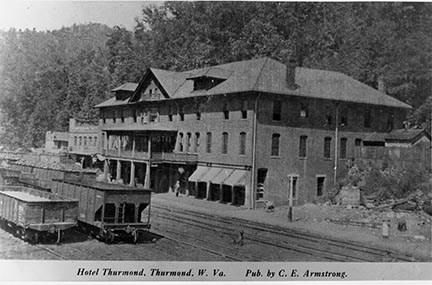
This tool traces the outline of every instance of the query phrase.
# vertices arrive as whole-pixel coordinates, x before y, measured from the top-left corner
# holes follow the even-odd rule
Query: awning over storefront
[[[198,166],[198,167],[195,171],[188,179],[189,181],[196,182],[200,180],[201,180],[202,176],[204,176],[210,169],[210,167],[202,166]]]
[[[233,186],[242,186],[246,185],[246,178],[247,170],[239,170],[227,168],[214,167],[198,166],[194,173],[188,178],[189,181],[196,182],[209,182],[215,184],[221,184]]]
[[[209,168],[211,169],[198,181],[207,182],[212,182],[212,181],[222,170],[221,168],[213,167]]]
[[[214,184],[222,184],[234,171],[234,169],[223,168],[210,182]]]
[[[243,170],[234,170],[234,171],[222,184],[233,186],[242,186],[246,185],[246,177],[247,171]]]

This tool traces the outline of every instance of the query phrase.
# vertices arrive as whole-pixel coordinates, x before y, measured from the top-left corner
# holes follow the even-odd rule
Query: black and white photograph
[[[0,269],[0,279],[34,281],[276,281],[432,279],[431,217],[432,213],[431,135],[432,97],[432,2],[153,1],[6,1],[0,3]]]

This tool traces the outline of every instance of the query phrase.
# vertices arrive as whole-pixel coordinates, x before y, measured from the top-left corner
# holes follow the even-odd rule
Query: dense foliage
[[[282,51],[288,50],[300,66],[341,71],[377,88],[377,77],[383,76],[389,94],[410,104],[415,108],[411,115],[412,122],[420,124],[430,120],[431,105],[432,43],[432,4],[426,2],[420,3],[384,2],[380,3],[274,2],[237,2],[167,2],[162,5],[142,9],[142,18],[138,18],[133,32],[120,27],[109,28],[98,24],[76,25],[58,30],[42,32],[33,30],[18,31],[12,30],[0,34],[0,106],[2,110],[2,123],[7,133],[0,139],[3,144],[28,147],[41,145],[46,130],[66,130],[68,117],[75,116],[91,119],[97,116],[92,106],[108,97],[110,89],[127,81],[137,83],[148,66],[173,70],[182,70],[240,60],[266,56],[285,61],[286,57]]]

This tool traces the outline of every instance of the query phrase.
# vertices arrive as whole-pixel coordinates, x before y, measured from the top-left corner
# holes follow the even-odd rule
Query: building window
[[[324,140],[324,158],[330,158],[331,156],[331,137],[325,137]]]
[[[316,190],[317,188],[317,196],[322,196],[324,192],[325,180],[325,176],[318,176],[317,179]]]
[[[200,133],[196,132],[198,133],[195,133],[195,152],[198,152],[199,151],[200,141]]]
[[[87,146],[87,138],[85,135],[84,140],[84,146]]]
[[[357,138],[356,140],[355,138],[355,146],[361,146],[362,144],[362,139]]]
[[[180,121],[184,121],[184,113],[183,106],[179,106],[179,113]]]
[[[393,130],[394,124],[394,117],[393,112],[389,112],[391,113],[388,113],[387,124],[387,130],[389,131]]]
[[[74,136],[74,144],[76,147],[78,143],[78,139],[77,136]]]
[[[308,108],[307,104],[303,103],[301,103],[300,110],[300,117],[306,118],[307,116],[308,118]]]
[[[340,143],[340,158],[345,159],[347,156],[347,138],[341,138]]]
[[[104,110],[101,110],[101,115],[103,123],[104,125],[106,122],[106,114]]]
[[[348,121],[347,116],[348,118],[346,111],[345,111],[341,113],[340,121],[340,125],[343,126],[348,126]]]
[[[272,135],[271,146],[271,156],[279,156],[279,152],[280,138],[280,134],[274,134]]]
[[[227,154],[228,152],[228,133],[224,132],[222,135],[222,154]]]
[[[239,154],[241,155],[245,155],[246,153],[246,134],[245,132],[241,132],[239,138]]]
[[[198,104],[196,108],[197,108],[196,113],[196,118],[197,120],[201,120],[201,106]]]
[[[173,121],[173,117],[172,106],[169,106],[168,109],[168,119],[171,123]]]
[[[134,109],[133,112],[133,122],[136,123],[137,123],[137,109]]]
[[[207,135],[206,147],[206,151],[207,153],[211,153],[212,139],[212,133],[210,132],[208,132]]]
[[[268,170],[267,168],[259,168],[257,172],[257,185],[256,198],[257,200],[261,200],[264,199],[264,185],[266,178]]]
[[[153,108],[150,109],[149,118],[149,122],[157,122],[158,120],[158,108],[153,107]]]
[[[288,176],[289,183],[288,190],[288,191],[292,191],[292,195],[293,199],[296,199],[297,197],[297,186],[298,176]],[[289,199],[290,192],[288,192],[288,197]],[[290,188],[292,184],[292,189],[290,189]]]
[[[272,116],[273,120],[278,121],[282,120],[281,119],[281,110],[282,104],[280,100],[274,100],[273,103],[273,114]]]
[[[242,102],[242,106],[241,117],[243,119],[247,119],[247,103],[248,103],[246,100]]]
[[[95,135],[94,140],[94,146],[97,146],[97,138]]]
[[[366,128],[370,128],[371,126],[371,114],[370,110],[365,110],[364,117],[364,127]]]
[[[148,152],[148,136],[144,136],[138,135],[140,136],[136,136],[135,141],[135,150],[138,152]]]
[[[179,152],[183,152],[184,148],[183,150],[183,133],[179,133]]]
[[[89,146],[93,146],[93,137],[90,136],[89,139]]]
[[[326,124],[327,126],[331,126],[332,124],[332,116],[330,115],[326,115]]]
[[[124,111],[122,110],[120,111],[121,123],[124,123]]]
[[[300,137],[299,148],[299,157],[304,158],[306,158],[307,154],[307,136],[302,136]]]
[[[191,138],[192,140],[191,136],[192,137],[191,133],[187,133],[186,142],[186,147],[185,151],[188,152],[191,150]]]
[[[223,115],[225,120],[228,120],[229,118],[229,113],[228,106],[227,102],[224,102],[223,107]]]

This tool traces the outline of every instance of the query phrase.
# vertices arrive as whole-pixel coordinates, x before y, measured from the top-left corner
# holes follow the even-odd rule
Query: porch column
[[[205,199],[208,200],[209,200],[210,196],[210,182],[207,182],[206,186],[207,184],[206,191],[206,195]]]
[[[251,199],[255,200],[256,199],[252,197],[253,193],[253,190],[250,184],[246,184],[245,187],[245,197],[244,206],[248,206],[247,207],[252,209],[253,207],[253,203],[252,205]]]
[[[130,177],[130,186],[136,186],[135,181],[135,164],[132,160],[131,162],[131,166]]]
[[[132,157],[135,158],[135,150],[136,146],[135,135],[132,135]]]
[[[144,188],[150,188],[150,162],[149,160],[146,164],[146,170],[144,182]]]
[[[117,166],[116,179],[118,182],[121,178],[121,164],[120,160],[117,160]]]
[[[223,202],[223,185],[222,184],[218,185],[220,186],[220,192],[219,195],[220,193],[219,198],[219,202]]]
[[[231,186],[231,204],[234,204],[235,202],[235,193],[234,186]]]
[[[105,159],[104,162],[104,180],[107,181],[108,179],[109,168],[108,159]]]
[[[190,183],[188,179],[186,181],[186,188],[185,192],[186,196],[189,196],[190,195],[190,191],[189,189]],[[185,169],[185,177],[189,177],[189,170],[186,166]]]
[[[149,159],[147,163],[146,164],[146,172],[144,184],[144,188],[150,188],[150,182],[151,160],[151,135],[149,135],[148,138],[148,143],[147,141],[148,147],[148,157]]]

